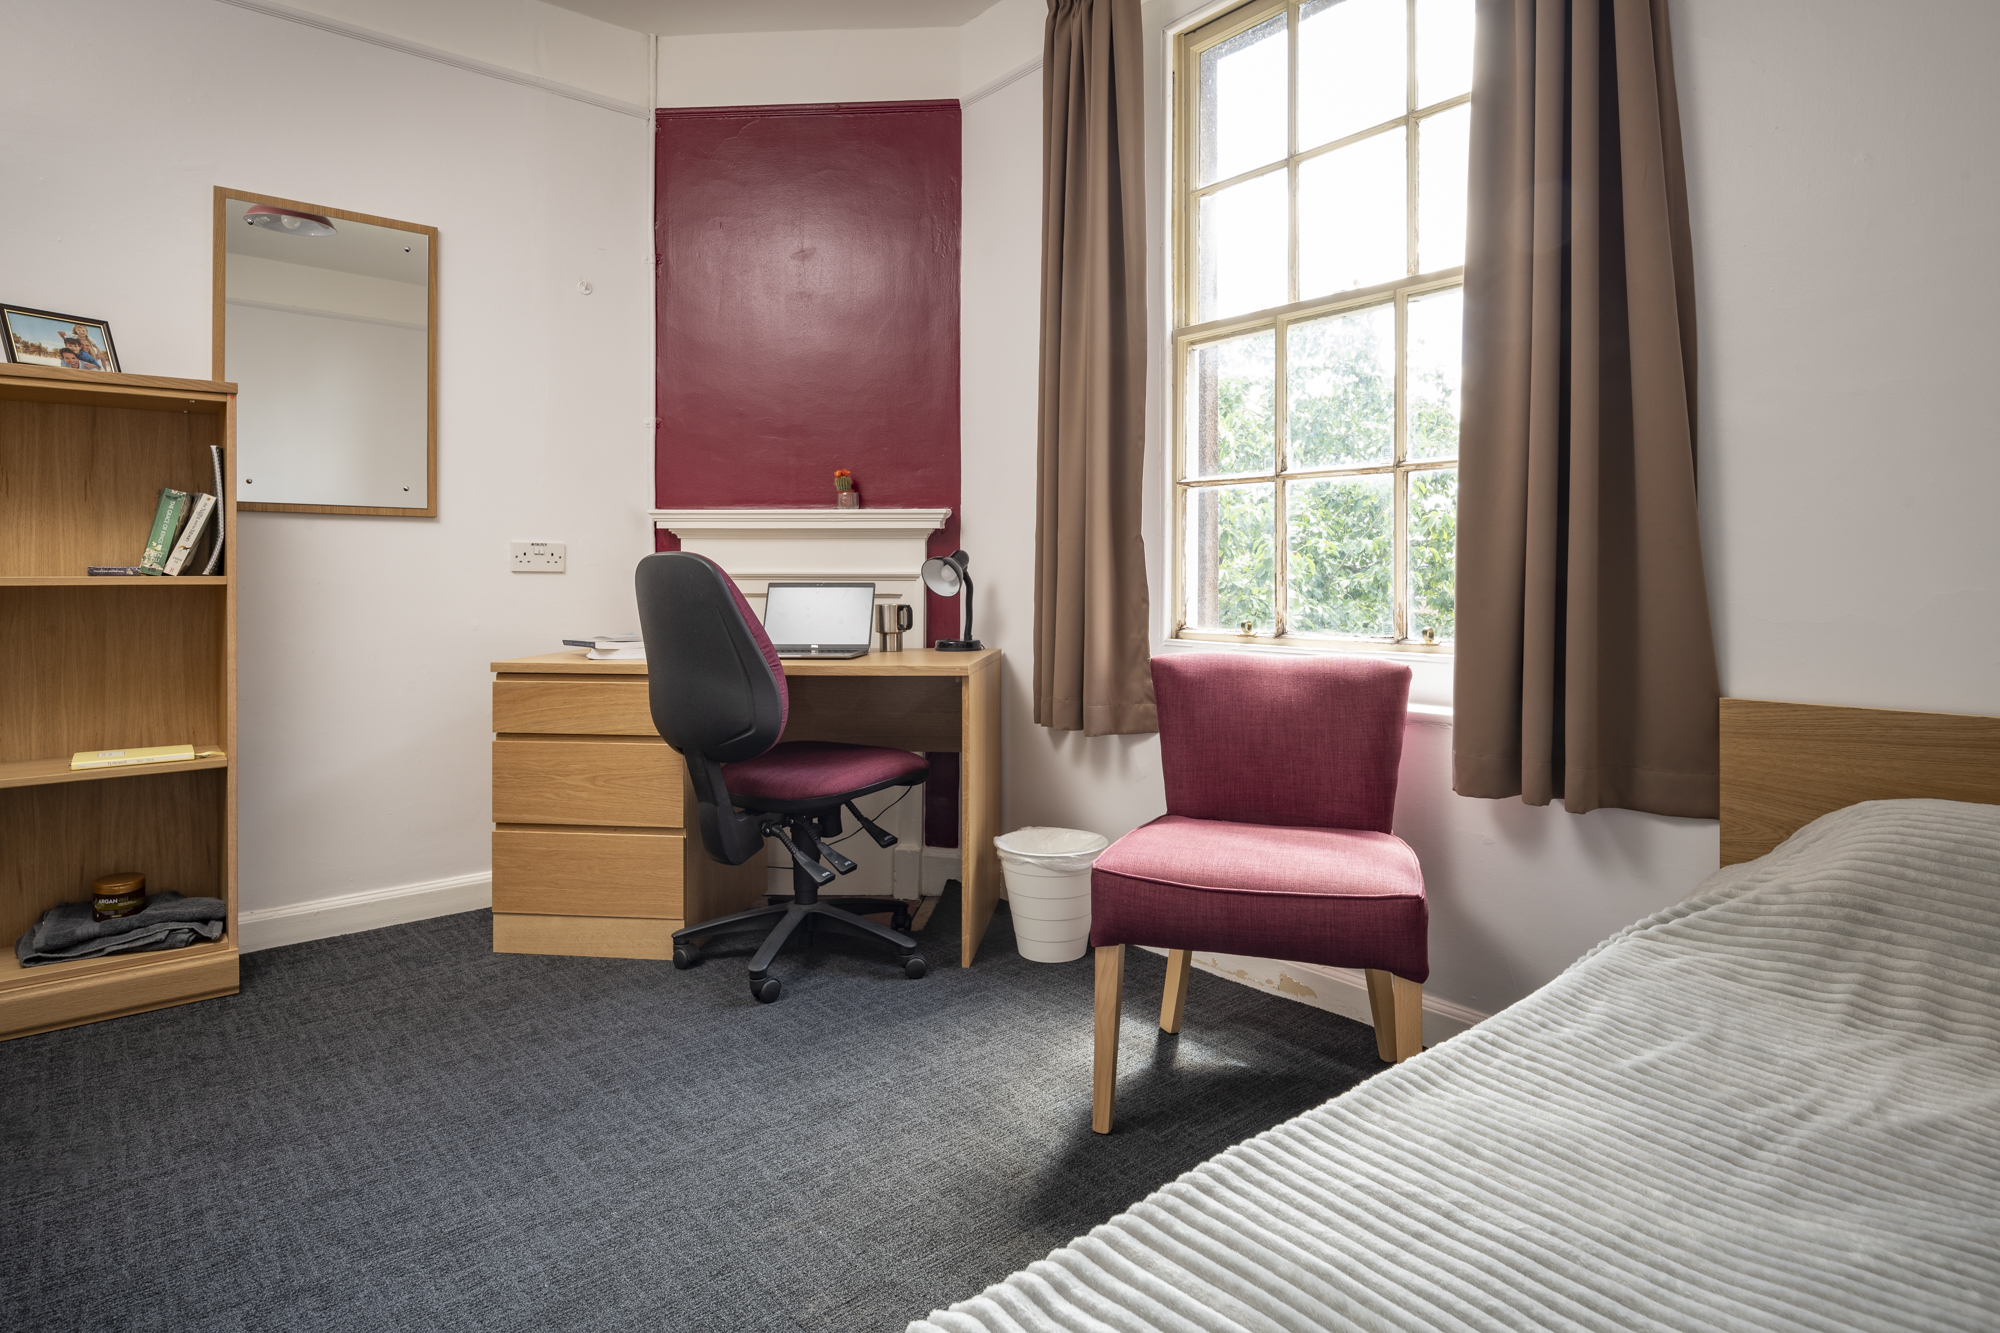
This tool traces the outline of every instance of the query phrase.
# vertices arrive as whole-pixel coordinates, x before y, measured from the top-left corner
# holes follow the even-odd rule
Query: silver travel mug
[[[881,640],[879,652],[899,652],[903,650],[903,635],[914,627],[914,609],[906,604],[898,603],[894,605],[881,604],[876,607],[876,628]]]

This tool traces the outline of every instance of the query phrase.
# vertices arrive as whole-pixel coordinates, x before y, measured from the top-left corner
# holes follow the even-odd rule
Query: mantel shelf
[[[72,587],[95,586],[118,587],[145,587],[228,586],[228,575],[182,575],[173,576],[0,576],[0,587]]]
[[[71,756],[0,763],[0,788],[19,787],[187,772],[228,767],[229,759],[225,756],[197,758],[190,761],[126,765],[78,770],[70,768]],[[219,748],[209,745],[197,745],[197,749]]]
[[[762,533],[817,536],[907,536],[927,534],[944,526],[952,511],[948,508],[875,508],[843,509],[829,506],[792,508],[656,509],[649,512],[656,527],[684,537],[697,533],[743,535]]]

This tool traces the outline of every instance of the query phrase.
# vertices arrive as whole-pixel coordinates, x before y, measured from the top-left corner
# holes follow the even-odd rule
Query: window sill
[[[1353,655],[1405,660],[1418,658],[1430,663],[1450,663],[1454,652],[1454,644],[1387,643],[1371,640],[1320,639],[1300,636],[1281,639],[1265,636],[1239,636],[1218,634],[1211,637],[1171,637],[1163,641],[1164,649],[1185,651],[1245,651],[1294,655]]]

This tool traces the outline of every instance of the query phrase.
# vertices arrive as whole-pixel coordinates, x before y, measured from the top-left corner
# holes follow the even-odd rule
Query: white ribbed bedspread
[[[1869,802],[1819,819],[1763,859],[1719,872],[1685,901],[1619,932],[1533,995],[1449,1042],[1203,1164],[1092,1232],[972,1299],[909,1325],[911,1333],[1040,1333],[1044,1330],[1855,1330],[2000,1328],[2000,807],[1932,801]]]

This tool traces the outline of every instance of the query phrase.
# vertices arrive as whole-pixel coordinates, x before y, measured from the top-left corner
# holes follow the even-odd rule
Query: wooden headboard
[[[1720,780],[1721,864],[1728,865],[1762,856],[1810,820],[1857,802],[1878,799],[1929,798],[2000,804],[2000,718],[1800,704],[1729,698],[1720,701]]]

